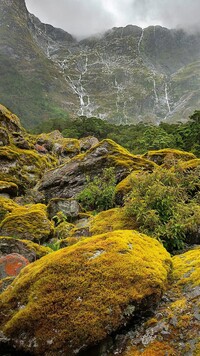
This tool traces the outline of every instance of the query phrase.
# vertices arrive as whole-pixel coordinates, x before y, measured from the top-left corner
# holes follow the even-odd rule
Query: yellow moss
[[[21,125],[19,118],[7,109],[7,108],[0,104],[0,122],[3,121],[7,120],[8,121],[8,125],[9,125],[9,121],[17,127],[20,131],[24,130]]]
[[[200,338],[199,341],[196,345],[195,352],[194,350],[194,355],[192,356],[199,356],[200,354]]]
[[[58,239],[65,239],[70,235],[70,231],[74,228],[74,225],[65,221],[61,223],[55,228],[54,233],[54,237]]]
[[[184,170],[191,170],[197,168],[200,164],[200,159],[193,159],[186,162],[183,162],[179,163],[179,167],[183,169]]]
[[[1,327],[6,336],[11,338],[13,344],[17,346],[18,342],[24,351],[28,351],[32,346],[30,341],[34,339],[36,345],[35,354],[39,354],[51,352],[59,352],[70,355],[73,351],[104,339],[110,333],[124,325],[125,320],[133,317],[135,309],[152,307],[153,303],[159,299],[166,284],[171,263],[171,259],[168,253],[158,241],[134,231],[116,231],[84,240],[70,247],[65,248],[44,257],[23,269],[10,288],[1,295],[1,311],[3,316],[0,320]],[[19,342],[23,334],[23,343]]]
[[[103,140],[95,146],[90,149],[85,153],[84,154],[80,154],[76,157],[73,159],[82,161],[88,156],[98,149],[98,147],[104,147],[108,151],[106,152],[105,150],[105,158],[109,161],[107,162],[115,166],[123,166],[127,168],[127,169],[134,170],[142,169],[147,170],[153,170],[156,166],[156,164],[147,160],[147,159],[134,155],[133,155],[127,150],[115,142],[109,139],[104,139],[106,140]],[[102,157],[104,156],[103,154]]]
[[[41,240],[44,241],[52,234],[54,226],[53,227],[53,222],[50,222],[47,217],[46,206],[42,204],[35,204],[31,205],[27,205],[22,207],[18,206],[9,214],[5,218],[0,224],[1,234],[7,236],[22,238],[30,240],[39,241]]]
[[[177,279],[177,284],[183,285],[186,284],[190,284],[194,286],[199,286],[200,284],[200,248],[195,248],[197,249],[191,250],[181,255],[174,256],[173,259],[173,277],[176,281]]]
[[[18,204],[16,203],[12,200],[11,199],[0,196],[0,223],[5,217],[7,213],[8,215],[8,213],[13,211],[14,209],[18,207]]]
[[[90,234],[94,235],[103,233],[107,232],[122,229],[120,230],[127,229],[135,229],[137,226],[136,222],[132,219],[128,218],[125,217],[124,210],[123,208],[114,208],[109,210],[101,212],[97,215],[95,217],[91,218],[88,224],[89,226],[89,230]]]
[[[55,165],[58,162],[50,156],[43,156],[39,154],[33,150],[27,150],[18,148],[14,146],[0,147],[0,159],[2,162],[2,169],[0,173],[0,180],[5,181],[9,181],[17,184],[22,186],[30,184],[40,177],[41,177],[44,170],[48,169]]]
[[[196,159],[196,156],[192,153],[174,149],[167,149],[169,148],[166,149],[149,151],[143,155],[143,157],[153,161],[160,165],[167,163],[168,160],[179,160],[186,161],[194,159]]]
[[[175,302],[171,303],[170,307],[173,311],[175,309],[179,310],[183,310],[185,308],[186,304],[187,301],[185,297],[184,298],[176,300]]]
[[[177,354],[175,350],[165,342],[154,341],[148,345],[145,349],[144,351],[138,351],[136,346],[129,349],[126,353],[123,354],[123,356],[142,356],[140,355],[147,356],[177,356]]]
[[[137,174],[142,172],[140,171],[135,171],[130,174],[117,185],[115,191],[116,194],[122,194],[123,196],[130,192],[134,183],[133,180],[133,178],[137,177]]]

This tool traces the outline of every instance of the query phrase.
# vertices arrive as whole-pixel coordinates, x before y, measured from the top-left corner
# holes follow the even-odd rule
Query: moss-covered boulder
[[[98,342],[128,323],[138,313],[153,307],[158,302],[166,285],[171,263],[171,259],[169,255],[159,242],[146,236],[133,231],[117,231],[110,233],[96,236],[46,256],[26,267],[12,284],[1,296],[1,303],[0,310],[1,314],[0,325],[3,337],[11,345],[16,348],[16,352],[29,351],[35,355],[71,355]]]
[[[194,159],[196,159],[196,156],[192,153],[174,149],[170,149],[166,148],[167,149],[155,150],[149,151],[145,154],[142,156],[145,158],[156,163],[156,164],[161,165],[165,164],[168,165],[173,164],[180,160],[181,161],[188,161]]]
[[[16,253],[21,255],[25,257],[29,262],[33,262],[38,259],[52,252],[52,250],[48,247],[43,246],[33,242],[29,240],[21,240],[14,238],[13,238],[6,236],[0,236],[0,257],[5,256],[9,254]]]
[[[144,355],[178,356],[187,355],[196,356],[200,355],[200,344],[199,340],[200,330],[200,247],[196,248],[172,258],[173,264],[171,283],[169,286],[153,316],[140,325],[128,340],[126,350],[121,356]]]
[[[7,109],[7,108],[0,104],[0,126],[8,130],[8,132],[12,133],[13,132],[19,132],[26,131],[22,128],[19,118]]]
[[[42,204],[35,204],[31,205],[27,205],[22,207],[18,206],[8,214],[6,216],[0,225],[0,234],[3,236],[9,236],[17,238],[22,239],[30,240],[36,242],[43,242],[49,239],[53,232],[53,223],[48,219],[46,210],[46,206]]]
[[[134,220],[126,217],[125,213],[123,208],[115,208],[103,211],[94,216],[90,216],[82,226],[78,221],[69,233],[70,238],[71,237],[90,236],[104,233],[116,230],[120,230],[135,229],[137,228],[137,222]]]
[[[101,176],[104,169],[113,167],[115,171],[116,181],[119,182],[128,175],[131,171],[140,169],[152,171],[155,167],[155,163],[149,161],[144,158],[133,155],[125,149],[111,140],[103,140],[97,145],[93,147],[88,151],[73,158],[61,166],[55,169],[53,169],[45,173],[40,184],[39,189],[45,192],[47,200],[55,197],[68,198],[76,196],[85,186],[87,183],[87,177],[90,177],[91,181],[95,176]]]
[[[50,168],[55,165],[56,161],[53,160],[52,157],[46,157],[42,156],[34,150],[21,149],[15,146],[5,146],[0,148],[0,180],[5,181],[12,182],[18,185],[18,186],[22,192],[27,188],[33,187],[38,181],[38,180],[42,175],[45,170]]]

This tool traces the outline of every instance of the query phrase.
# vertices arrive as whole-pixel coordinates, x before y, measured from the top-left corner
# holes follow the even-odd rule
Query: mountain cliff
[[[117,124],[137,123],[141,121],[146,122],[158,123],[163,120],[169,122],[186,121],[191,112],[199,106],[200,50],[200,34],[188,34],[181,30],[171,30],[157,26],[151,26],[143,30],[140,27],[129,25],[124,28],[113,28],[100,36],[92,37],[78,41],[67,32],[42,23],[35,16],[28,13],[24,0],[2,0],[0,6],[0,69],[1,75],[0,92],[3,103],[21,115],[23,124],[28,128],[49,117],[60,117],[69,113],[71,116],[84,115],[89,117],[96,116]]]

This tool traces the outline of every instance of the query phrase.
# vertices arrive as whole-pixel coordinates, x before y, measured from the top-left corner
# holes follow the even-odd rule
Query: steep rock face
[[[0,6],[0,73],[1,77],[0,90],[1,97],[5,104],[22,116],[23,122],[28,127],[33,126],[48,117],[66,117],[66,111],[73,115],[97,116],[114,123],[135,123],[141,121],[158,123],[162,120],[171,121],[185,121],[200,104],[199,93],[200,64],[199,59],[200,49],[200,34],[188,34],[181,30],[169,30],[156,25],[143,29],[131,25],[110,30],[98,37],[93,37],[78,41],[67,32],[42,23],[35,16],[28,13],[24,1],[2,0]]]
[[[87,183],[87,179],[88,175],[91,179],[97,175],[101,176],[104,168],[110,167],[114,167],[117,181],[122,180],[132,170],[138,169],[140,168],[148,170],[153,170],[156,165],[154,163],[142,158],[133,155],[119,145],[111,140],[104,140],[85,153],[77,156],[73,158],[68,162],[58,167],[45,173],[38,188],[40,191],[44,191],[47,200],[55,197],[66,198],[70,198],[76,196],[84,187]]]
[[[22,117],[22,122],[28,127],[39,122],[47,117],[55,115],[55,112],[62,112],[62,109],[66,109],[73,105],[73,100],[71,101],[73,94],[70,87],[59,72],[55,66],[47,57],[35,41],[29,29],[29,15],[25,5],[25,1],[2,0],[0,4],[0,21],[1,25],[0,30],[0,75],[1,77],[0,90],[1,101]]]
[[[2,317],[0,321],[2,331],[9,342],[13,346],[19,351],[30,351],[35,355],[55,355],[62,354],[73,355],[99,341],[126,324],[135,317],[136,313],[153,307],[160,298],[167,281],[168,274],[170,270],[171,258],[159,242],[139,233],[131,231],[116,231],[111,233],[96,236],[73,246],[61,250],[43,258],[24,269],[9,289],[1,295],[1,305]]]

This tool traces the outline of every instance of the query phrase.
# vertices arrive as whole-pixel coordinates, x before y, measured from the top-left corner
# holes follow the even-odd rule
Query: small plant
[[[114,168],[105,168],[103,171],[102,176],[95,176],[93,180],[87,177],[87,185],[83,190],[77,197],[82,206],[86,210],[94,210],[98,211],[107,210],[114,206],[115,190],[116,180],[115,175]]]

